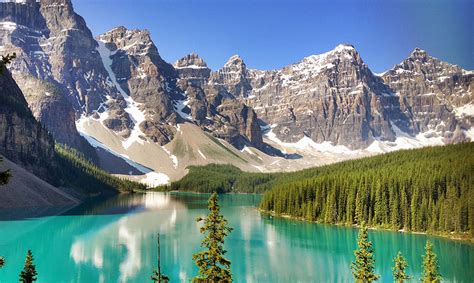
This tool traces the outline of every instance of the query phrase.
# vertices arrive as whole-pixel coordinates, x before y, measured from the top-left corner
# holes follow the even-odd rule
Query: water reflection
[[[37,260],[40,282],[148,282],[156,260],[156,233],[162,234],[162,268],[173,282],[187,282],[198,273],[191,255],[200,250],[201,235],[195,218],[206,214],[208,195],[151,193],[147,194],[124,195],[73,208],[56,216],[12,221],[0,221],[0,254],[7,256],[8,264],[0,271],[0,281],[9,282],[16,281],[24,260],[24,254],[17,252],[32,249]],[[249,195],[220,195],[223,213],[234,230],[226,242],[227,255],[232,262],[232,271],[237,282],[347,282],[352,280],[350,265],[356,245],[357,230],[329,225],[318,225],[262,215],[255,209],[261,197]],[[369,235],[376,248],[377,272],[383,276],[382,281],[390,281],[391,259],[400,248],[410,263],[410,273],[419,276],[425,236],[371,231]],[[470,267],[474,265],[474,246],[432,237],[436,250],[440,255],[441,272],[448,281],[468,282],[474,275]]]

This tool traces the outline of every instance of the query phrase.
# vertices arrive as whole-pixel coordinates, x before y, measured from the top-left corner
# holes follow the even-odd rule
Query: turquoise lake
[[[197,274],[197,268],[192,260],[192,254],[201,250],[200,243],[202,236],[199,232],[200,225],[195,221],[196,217],[207,215],[207,194],[149,193],[117,196],[111,199],[90,201],[77,207],[40,210],[0,210],[0,254],[6,258],[6,264],[0,271],[0,282],[18,282],[18,275],[23,266],[26,251],[31,248],[36,262],[39,283],[74,282],[149,282],[152,271],[156,266],[157,253],[156,234],[161,233],[162,270],[174,282],[187,282]],[[251,195],[221,195],[219,198],[223,213],[234,230],[226,241],[227,257],[232,261],[232,271],[235,282],[353,282],[350,267],[356,243],[358,230],[353,228],[316,224],[271,217],[256,210],[261,196]],[[437,237],[385,231],[370,231],[369,236],[376,250],[376,272],[382,276],[380,282],[393,282],[391,275],[392,259],[399,249],[409,262],[409,271],[419,283],[425,241],[430,238],[439,257],[440,270],[445,282],[474,282],[474,245],[468,243],[448,240]]]

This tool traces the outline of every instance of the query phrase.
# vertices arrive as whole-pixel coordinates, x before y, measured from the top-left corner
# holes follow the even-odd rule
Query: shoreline
[[[413,231],[408,231],[403,229],[397,230],[386,228],[374,226],[367,226],[368,230],[378,231],[382,231],[404,233],[409,234],[430,236],[465,243],[469,244],[474,245],[474,238],[466,237],[460,237],[458,233],[454,235],[448,232],[443,233],[439,232],[440,233]],[[299,221],[317,224],[340,226],[351,228],[360,228],[360,226],[355,224],[337,223],[324,223],[316,221],[311,221],[306,219],[302,217],[296,217],[286,214],[280,214],[270,211],[263,210],[257,207],[258,212],[265,214],[275,217],[287,219],[295,221]],[[465,234],[468,235],[468,233]]]

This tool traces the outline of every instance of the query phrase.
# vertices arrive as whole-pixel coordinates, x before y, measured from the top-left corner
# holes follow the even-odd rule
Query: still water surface
[[[201,235],[195,218],[206,214],[208,195],[198,194],[149,193],[144,195],[125,195],[106,200],[89,202],[78,207],[43,211],[0,211],[0,255],[6,256],[7,264],[0,271],[0,282],[18,282],[18,274],[22,267],[27,248],[32,250],[36,260],[39,283],[74,282],[150,282],[150,275],[156,264],[156,233],[162,233],[162,270],[171,278],[171,282],[189,281],[198,272],[192,260],[192,254],[200,250]],[[236,282],[352,282],[350,263],[353,259],[353,251],[356,247],[357,229],[327,225],[320,225],[272,217],[260,213],[256,210],[261,196],[249,195],[224,195],[219,197],[223,213],[234,230],[226,242],[227,256],[232,262],[232,271]],[[433,241],[440,260],[441,272],[447,282],[474,282],[474,245],[427,236],[384,231],[370,231],[369,236],[376,249],[377,272],[382,275],[381,282],[393,282],[391,275],[392,258],[400,249],[410,263],[409,273],[419,279],[425,242],[428,237]]]

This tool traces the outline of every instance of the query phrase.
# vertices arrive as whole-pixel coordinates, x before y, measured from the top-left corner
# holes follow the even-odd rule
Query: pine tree
[[[431,242],[427,241],[425,248],[425,254],[423,257],[423,266],[422,264],[423,269],[421,281],[426,283],[439,282],[441,281],[441,276],[438,270],[439,266],[438,268],[437,256],[433,251],[433,246]]]
[[[220,213],[220,206],[219,208],[217,193],[213,192],[208,202],[209,215],[205,218],[197,218],[198,223],[204,219],[204,224],[199,231],[206,236],[202,241],[201,246],[206,248],[207,250],[194,254],[193,259],[199,268],[199,276],[194,278],[192,282],[232,282],[232,275],[230,269],[231,262],[224,257],[226,252],[223,247],[225,237],[228,236],[233,229],[227,226],[227,221]]]
[[[395,282],[400,283],[404,282],[405,280],[409,280],[413,278],[406,273],[406,269],[408,266],[408,264],[405,258],[403,257],[401,252],[399,251],[396,256],[393,260],[395,264],[393,268],[392,268],[394,280]]]
[[[375,274],[374,270],[375,268],[374,250],[372,244],[368,239],[368,229],[363,222],[359,232],[358,241],[358,245],[359,249],[355,250],[354,252],[356,259],[351,265],[352,272],[357,282],[372,282],[378,280],[380,276]]]
[[[169,277],[168,277],[161,272],[161,265],[160,240],[160,235],[159,233],[157,238],[158,246],[158,269],[153,271],[153,273],[151,277],[152,281],[159,283],[165,283],[169,282]]]
[[[36,268],[33,262],[34,259],[31,250],[28,250],[25,262],[24,269],[21,271],[20,276],[20,280],[18,281],[25,283],[31,283],[37,280],[37,277],[35,277],[39,274],[36,272]]]

